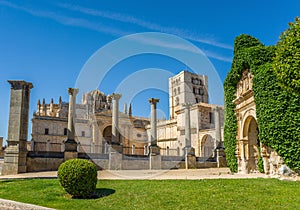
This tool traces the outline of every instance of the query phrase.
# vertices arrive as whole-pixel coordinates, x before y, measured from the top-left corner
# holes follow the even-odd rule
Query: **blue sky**
[[[278,40],[280,33],[286,29],[288,22],[293,21],[295,16],[299,15],[300,2],[296,0],[292,1],[260,1],[256,0],[247,2],[235,1],[206,1],[188,0],[160,1],[162,0],[140,1],[131,0],[125,1],[104,1],[100,0],[88,1],[58,1],[48,0],[10,1],[0,0],[0,93],[1,97],[0,110],[0,135],[7,139],[7,128],[9,109],[9,100],[10,86],[7,82],[8,79],[20,79],[32,82],[34,86],[31,96],[30,119],[36,107],[37,100],[45,98],[48,103],[52,97],[57,102],[60,95],[64,101],[68,100],[67,87],[73,87],[82,68],[88,59],[100,48],[112,41],[126,35],[144,32],[160,32],[176,35],[191,42],[203,51],[208,57],[214,66],[223,82],[230,68],[233,52],[233,42],[235,37],[244,33],[252,35],[258,38],[266,45],[274,45]],[[120,81],[127,76],[142,69],[152,68],[167,69],[175,74],[186,68],[185,64],[165,56],[157,55],[139,55],[127,59],[117,64],[99,87],[104,92],[108,94],[113,92]],[[157,108],[167,112],[168,100],[167,94],[157,90],[149,89],[138,94],[133,101],[133,115],[149,116],[149,106],[147,100],[150,96],[162,98]]]

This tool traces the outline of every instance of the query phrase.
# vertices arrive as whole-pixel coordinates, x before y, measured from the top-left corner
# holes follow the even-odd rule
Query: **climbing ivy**
[[[283,49],[285,41],[279,41],[278,46],[265,46],[257,39],[251,36],[243,34],[236,38],[234,44],[234,56],[231,68],[224,82],[225,98],[225,114],[224,141],[227,163],[232,172],[237,172],[237,160],[235,154],[237,139],[236,141],[237,129],[237,121],[234,110],[235,106],[233,102],[235,95],[237,84],[241,77],[244,70],[249,69],[254,76],[253,83],[254,98],[256,105],[256,113],[259,130],[259,138],[262,143],[274,149],[284,160],[288,166],[296,170],[300,169],[300,91],[290,91],[295,85],[288,88],[282,85],[282,72],[286,70],[277,65],[280,59],[279,56],[284,54]],[[291,63],[300,63],[300,58],[298,54],[294,57],[289,57]],[[300,27],[297,27],[297,39],[300,35]],[[298,70],[294,69],[299,77],[299,66]],[[281,39],[286,39],[287,35],[283,35]],[[294,48],[297,53],[299,48]],[[299,19],[296,19],[298,25]],[[273,69],[276,65],[276,70]],[[264,167],[261,164],[260,168]]]
[[[276,73],[279,82],[281,86],[289,91],[295,91],[300,92],[300,19],[298,17],[295,22],[289,23],[289,28],[284,32],[280,35],[280,40],[277,44],[278,48],[276,54],[273,64],[273,68]]]

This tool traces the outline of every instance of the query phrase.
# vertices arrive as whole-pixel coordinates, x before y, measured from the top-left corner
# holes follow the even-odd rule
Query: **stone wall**
[[[27,156],[27,172],[49,171],[56,171],[61,163],[63,163],[64,159],[64,153],[56,152],[29,152]]]
[[[64,162],[64,153],[60,152],[29,152],[27,158],[27,172],[50,171],[57,171],[60,164]],[[117,170],[149,170],[149,156],[130,156],[120,155],[121,160],[119,163],[120,168]],[[107,170],[111,169],[109,158],[109,154],[96,154],[78,153],[78,158],[86,159],[90,160],[96,164],[98,170]],[[161,170],[181,169],[185,169],[185,164],[184,157],[178,156],[173,157],[171,156],[160,156],[161,160]],[[202,162],[196,161],[194,168],[214,168],[218,167],[217,162]]]

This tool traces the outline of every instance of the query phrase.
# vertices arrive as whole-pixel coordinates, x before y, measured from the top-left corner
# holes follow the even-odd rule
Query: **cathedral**
[[[217,148],[223,147],[223,133],[224,111],[223,106],[210,104],[208,90],[208,80],[207,76],[195,74],[187,71],[182,71],[169,79],[169,106],[170,118],[167,120],[157,120],[157,145],[160,149],[160,155],[165,156],[184,156],[186,144],[185,138],[186,126],[186,120],[189,120],[190,129],[189,129],[191,140],[190,144],[197,159],[202,161],[213,160],[216,156],[215,152]],[[123,111],[119,111],[119,99],[123,93],[107,95],[98,90],[94,90],[83,95],[81,103],[75,104],[75,116],[74,120],[75,128],[75,139],[77,143],[77,151],[92,154],[107,154],[111,145],[119,145],[120,152],[127,156],[147,156],[149,153],[149,147],[151,144],[151,123],[149,118],[140,117],[132,115],[132,105],[124,105]],[[27,144],[27,151],[56,152],[63,152],[65,149],[65,142],[67,138],[68,130],[68,122],[69,102],[64,102],[60,98],[57,104],[52,100],[48,104],[44,99],[42,102],[38,101],[36,110],[33,115],[32,122],[32,139]],[[189,115],[187,119],[185,110],[187,106],[189,110]],[[113,113],[114,111],[113,106],[118,113]]]

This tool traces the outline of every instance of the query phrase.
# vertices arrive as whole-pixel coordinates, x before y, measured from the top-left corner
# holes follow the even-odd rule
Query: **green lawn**
[[[289,209],[300,209],[300,182],[282,181],[275,179],[229,179],[207,180],[138,180],[134,181],[130,180],[123,181],[117,180],[112,180],[98,181],[97,188],[97,194],[103,196],[97,199],[72,199],[60,186],[58,180],[54,179],[30,179],[28,180],[12,180],[0,181],[0,197],[6,199],[35,204],[60,209],[165,209],[203,209],[207,210],[212,209]]]

